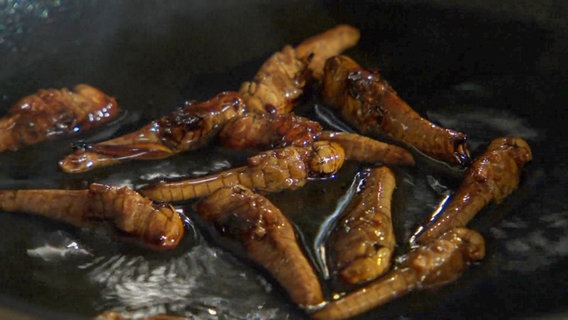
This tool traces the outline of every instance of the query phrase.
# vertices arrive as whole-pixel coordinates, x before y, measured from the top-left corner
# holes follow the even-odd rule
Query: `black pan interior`
[[[97,141],[133,130],[189,100],[207,99],[221,91],[239,89],[240,83],[251,78],[265,59],[273,52],[342,22],[361,28],[361,43],[347,53],[369,68],[379,68],[399,94],[419,112],[434,121],[469,134],[474,154],[478,154],[493,137],[519,134],[530,142],[536,159],[528,167],[519,190],[500,205],[489,206],[471,224],[487,238],[488,256],[454,283],[438,289],[409,294],[362,317],[370,319],[518,319],[528,317],[550,318],[568,310],[568,207],[565,197],[568,180],[566,126],[568,36],[561,4],[558,15],[532,16],[530,6],[516,6],[514,11],[485,7],[417,1],[115,1],[28,1],[0,0],[0,116],[21,97],[43,88],[69,87],[82,82],[91,84],[116,97],[124,111],[120,118],[107,126],[70,137],[0,154],[0,188],[84,188],[92,181],[136,187],[153,179],[202,174],[236,165],[246,157],[214,146],[203,151],[160,161],[128,164],[76,175],[60,173],[56,162],[70,150],[70,144],[76,140]],[[0,302],[7,308],[40,318],[89,318],[106,309],[127,310],[139,315],[168,312],[208,319],[293,319],[306,317],[288,302],[284,294],[252,267],[210,244],[195,225],[188,223],[188,235],[178,249],[168,253],[150,253],[113,237],[112,232],[78,230],[44,219],[1,212],[0,223]],[[441,197],[432,180],[453,188],[460,180],[446,169],[422,160],[420,168],[398,169],[394,214],[401,252],[410,233],[434,208]],[[318,181],[301,190],[269,196],[302,230],[307,251],[314,256],[313,245],[322,222],[338,207],[338,200],[347,190],[359,166],[348,163],[334,181]],[[299,111],[314,117],[314,102],[307,102]],[[190,217],[189,204],[179,204]]]

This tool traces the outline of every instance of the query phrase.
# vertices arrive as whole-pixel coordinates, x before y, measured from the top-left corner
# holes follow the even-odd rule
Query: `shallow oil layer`
[[[125,311],[134,316],[164,313],[194,316],[200,319],[215,319],[221,317],[228,319],[277,319],[302,317],[301,313],[288,303],[280,289],[246,263],[207,243],[192,222],[191,203],[177,205],[187,217],[188,235],[174,252],[165,254],[149,253],[128,243],[120,243],[111,230],[82,231],[39,218],[14,214],[2,214],[1,232],[8,235],[0,240],[2,254],[12,259],[2,259],[4,289],[12,295],[23,296],[31,302],[51,309],[88,315],[105,310]],[[529,272],[553,264],[568,253],[565,248],[568,238],[562,232],[568,222],[564,204],[548,196],[546,206],[558,209],[543,214],[536,220],[540,228],[514,213],[533,185],[541,183],[543,171],[537,166],[529,166],[520,191],[503,205],[490,207],[481,213],[482,232],[504,250],[481,263],[488,264],[495,260],[494,272]],[[317,267],[323,279],[326,275],[325,262],[325,239],[333,224],[333,218],[349,200],[349,189],[356,181],[356,174],[363,165],[348,162],[334,179],[313,181],[299,191],[288,191],[268,196],[297,226],[306,251]],[[460,172],[417,155],[419,164],[413,168],[396,168],[397,186],[393,200],[393,214],[399,254],[406,251],[409,237],[459,182]],[[201,175],[224,170],[243,163],[245,155],[213,146],[196,154],[187,154],[167,160],[125,165],[129,171],[107,168],[98,180],[103,183],[138,187],[151,181]],[[492,137],[503,135],[516,135],[524,137],[532,143],[542,141],[544,135],[519,116],[490,108],[463,106],[437,107],[427,115],[440,124],[464,130],[470,135],[474,153],[479,153]],[[18,177],[23,172],[30,172],[15,165],[15,169],[3,173],[3,187],[29,187],[30,177]],[[82,296],[77,303],[65,304],[45,298],[53,294],[71,297],[74,293]],[[313,117],[312,105],[308,104],[297,111]],[[39,179],[47,187],[57,187],[57,180],[46,181]],[[34,270],[32,274],[15,272],[22,265],[26,265],[25,270]],[[463,93],[459,90],[451,90],[445,94],[457,97]],[[75,187],[78,183],[71,180],[58,187]],[[328,281],[327,294],[334,294],[333,281]],[[447,110],[457,107],[463,112],[449,114]],[[422,306],[413,306],[407,312],[416,312]],[[29,230],[15,235],[13,230]],[[487,83],[477,83],[478,87],[487,87]],[[37,295],[37,286],[41,285],[41,295]],[[48,147],[39,145],[36,152]],[[33,152],[31,148],[21,153]]]

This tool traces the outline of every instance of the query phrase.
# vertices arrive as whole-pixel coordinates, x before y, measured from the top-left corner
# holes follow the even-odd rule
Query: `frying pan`
[[[97,141],[130,131],[190,100],[204,100],[223,90],[233,90],[252,77],[264,60],[273,52],[342,22],[361,28],[361,42],[347,53],[368,68],[379,68],[399,94],[421,114],[442,125],[468,133],[473,153],[477,155],[494,136],[522,135],[533,146],[534,160],[526,169],[520,188],[503,203],[486,207],[470,225],[482,233],[487,240],[487,257],[455,282],[441,288],[412,293],[360,317],[367,319],[557,319],[568,317],[568,205],[566,199],[568,145],[564,129],[568,119],[566,77],[568,70],[568,6],[554,1],[502,1],[497,7],[488,1],[238,1],[0,1],[0,115],[21,97],[43,88],[70,87],[78,83],[89,83],[116,97],[123,110],[118,120],[91,131],[0,154],[0,188],[84,188],[92,181],[135,187],[154,179],[194,175],[227,168],[242,162],[245,156],[214,146],[197,153],[184,154],[167,160],[128,164],[75,175],[60,173],[56,162],[70,150],[70,144],[76,140]],[[189,204],[178,205],[188,215],[187,235],[176,251],[165,253],[150,253],[103,230],[79,230],[37,217],[2,213],[0,217],[0,318],[78,319],[89,318],[104,310],[128,310],[137,315],[169,312],[204,319],[301,319],[305,317],[267,277],[245,262],[214,246],[193,223]],[[401,253],[410,234],[435,208],[443,192],[435,186],[455,187],[459,180],[445,168],[427,165],[397,171],[397,188],[394,198],[393,216]],[[359,167],[349,162],[333,181],[316,181],[299,190],[269,196],[302,231],[303,241],[312,259],[320,225],[338,206]],[[299,112],[316,117],[313,103],[300,107]]]

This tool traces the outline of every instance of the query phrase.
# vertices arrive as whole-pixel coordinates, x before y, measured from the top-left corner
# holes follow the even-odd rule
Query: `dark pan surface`
[[[244,156],[214,147],[162,161],[132,163],[72,176],[58,171],[57,161],[68,152],[70,144],[78,139],[97,141],[132,130],[190,100],[208,99],[222,90],[237,90],[242,82],[249,79],[271,53],[342,22],[362,29],[361,43],[348,53],[367,67],[378,67],[402,97],[424,115],[437,122],[469,134],[474,154],[480,152],[493,137],[516,134],[529,140],[536,160],[528,166],[520,188],[501,205],[487,207],[471,224],[487,238],[488,257],[468,270],[459,280],[440,289],[413,293],[362,316],[369,319],[512,319],[561,317],[568,309],[568,205],[566,199],[568,145],[565,132],[567,113],[568,33],[561,19],[550,20],[477,8],[404,2],[270,1],[0,1],[0,116],[17,100],[42,88],[70,87],[82,82],[91,84],[116,97],[125,113],[111,124],[86,133],[0,154],[0,188],[84,188],[92,181],[136,187],[156,178],[201,174],[242,163]],[[180,247],[169,253],[151,253],[116,239],[111,232],[79,230],[38,217],[0,212],[0,305],[41,319],[85,319],[107,309],[153,314],[166,312],[196,316],[201,319],[295,319],[304,317],[273,284],[248,265],[211,245],[191,223]],[[420,159],[419,168],[399,169],[393,211],[401,252],[410,233],[434,208],[441,197],[432,180],[453,188],[459,181],[453,173]],[[298,191],[269,196],[297,225],[311,254],[320,224],[334,211],[357,171],[357,164],[347,164],[334,181],[317,181]],[[307,103],[300,111],[314,117],[313,104]],[[179,205],[191,217],[189,205]]]

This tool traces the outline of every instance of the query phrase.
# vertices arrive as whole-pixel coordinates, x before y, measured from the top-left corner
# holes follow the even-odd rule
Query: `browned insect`
[[[296,57],[294,49],[290,46],[286,46],[280,51],[275,53],[265,62],[257,73],[252,81],[243,83],[239,91],[251,112],[260,113],[282,113],[289,112],[294,106],[295,102],[302,93],[305,85],[305,81],[306,63]]]
[[[78,190],[33,189],[27,190],[0,190],[0,210],[10,212],[20,212],[40,215],[80,227],[88,227],[97,222],[104,221],[109,223],[123,233],[156,250],[164,250],[173,248],[178,244],[184,233],[184,225],[179,215],[172,206],[164,204],[156,204],[127,187],[114,187],[93,183],[88,189]]]
[[[63,171],[71,173],[83,172],[98,167],[106,166],[134,159],[148,160],[165,158],[184,151],[193,150],[205,145],[216,135],[224,123],[230,119],[243,113],[245,109],[243,101],[236,92],[223,92],[209,100],[201,102],[192,102],[166,116],[152,122],[134,132],[106,141],[86,146],[65,157],[59,164]]]
[[[323,98],[326,103],[339,110],[342,116],[348,122],[365,135],[378,135],[383,134],[412,146],[432,158],[455,165],[467,166],[471,161],[466,143],[467,138],[465,134],[438,126],[423,118],[401,99],[388,83],[378,73],[365,70],[349,57],[345,56],[336,56],[326,61],[323,85]]]
[[[247,114],[234,118],[225,125],[219,134],[219,142],[225,146],[236,149],[266,149],[293,146],[303,147],[313,143],[323,129],[319,123],[292,113],[276,114],[266,114]]]
[[[314,36],[305,40],[294,49],[290,46],[285,47],[271,56],[262,66],[252,81],[243,83],[239,91],[251,112],[260,113],[287,113],[293,109],[294,103],[303,92],[304,87],[311,74],[317,78],[321,78],[324,61],[328,58],[334,56],[355,45],[358,41],[360,36],[358,30],[350,26],[341,25]]]
[[[337,132],[323,131],[318,137],[319,140],[334,142],[342,146],[346,155],[346,159],[366,163],[382,163],[386,165],[394,165],[403,166],[416,164],[412,154],[403,148],[395,145],[382,142],[368,137],[353,133],[343,132]]]
[[[345,151],[346,160],[351,160],[368,163],[375,163],[379,162],[391,165],[414,165],[414,160],[411,154],[403,148],[375,140],[367,137],[352,133],[324,131],[320,124],[292,113],[284,114],[248,114],[237,117],[228,122],[219,134],[219,143],[232,148],[242,149],[251,148],[260,149],[279,148],[289,146],[306,146],[318,140],[338,143]]]
[[[22,98],[11,108],[6,116],[0,119],[0,151],[11,150],[16,150],[24,146],[33,144],[62,135],[75,133],[86,130],[103,123],[107,122],[118,114],[118,105],[114,98],[108,96],[99,90],[86,84],[79,84],[71,91],[65,88],[59,90],[55,89],[40,90],[35,94]]]
[[[329,58],[335,56],[348,49],[356,45],[360,38],[360,34],[359,30],[351,26],[342,24],[330,29],[318,35],[312,37],[305,40],[295,48],[296,54],[299,57],[303,59],[309,58],[309,63],[308,67],[314,78],[318,80],[321,80],[323,76],[325,61]]]
[[[392,255],[396,244],[393,229],[391,217],[391,200],[395,185],[395,175],[388,167],[377,167],[364,172],[361,190],[358,191],[331,233],[329,244],[332,263],[343,281],[352,284],[357,284],[374,279],[388,270],[391,264]]]
[[[138,191],[153,200],[166,202],[186,200],[194,198],[206,196],[223,187],[241,185],[256,191],[267,192],[276,192],[286,189],[293,190],[302,187],[310,176],[328,176],[337,172],[343,164],[345,156],[342,148],[337,144],[324,141],[318,141],[306,147],[296,147],[292,146],[263,152],[248,159],[248,165],[203,177],[174,182],[153,184]]]
[[[459,188],[440,214],[436,215],[435,220],[429,225],[425,226],[423,231],[417,235],[415,241],[419,243],[425,243],[434,239],[446,231],[455,227],[464,226],[484,207],[492,201],[499,203],[518,187],[522,169],[526,163],[532,160],[532,152],[527,142],[520,138],[514,137],[502,137],[492,141],[485,152],[476,159],[468,169]]]
[[[485,243],[483,237],[475,231],[464,228],[457,228],[449,231],[438,238],[415,249],[408,253],[400,264],[387,274],[365,286],[351,292],[335,301],[329,302],[325,307],[311,315],[315,319],[346,319],[363,313],[388,302],[409,292],[415,290],[443,285],[456,279],[467,267],[470,262],[482,259],[485,255]]]
[[[283,213],[266,198],[241,186],[233,186],[220,189],[196,204],[196,209],[199,215],[206,221],[214,225],[221,234],[237,241],[242,246],[247,257],[269,272],[288,293],[294,302],[303,307],[316,306],[323,302],[323,296],[318,278],[313,268],[300,247],[293,227]]]

